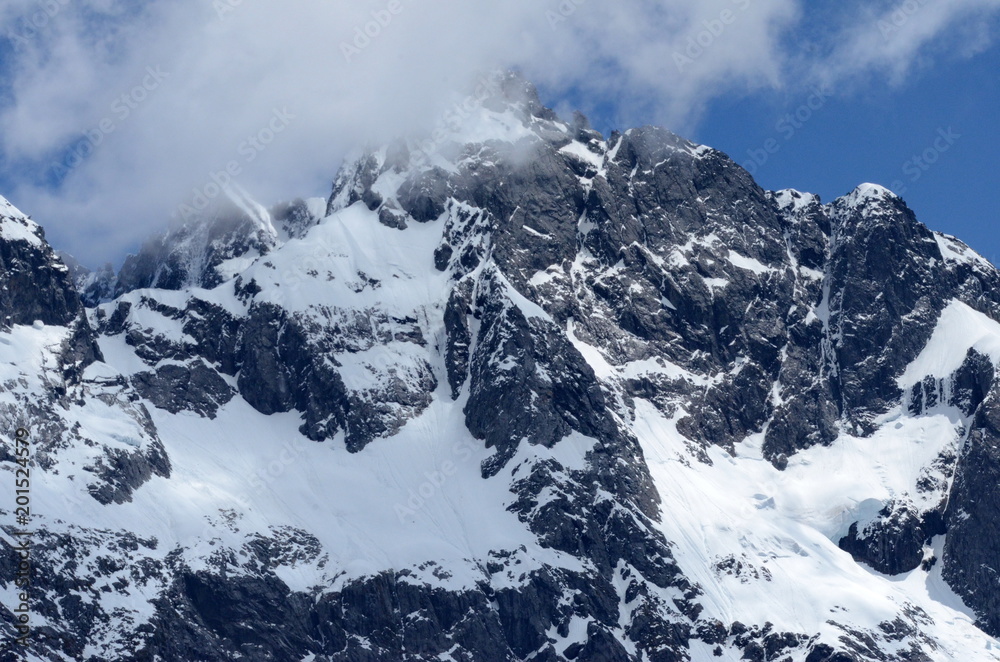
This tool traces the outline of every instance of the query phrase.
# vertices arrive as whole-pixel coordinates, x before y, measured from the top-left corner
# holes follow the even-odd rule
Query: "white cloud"
[[[6,79],[13,102],[0,109],[0,132],[4,177],[16,184],[9,197],[46,225],[55,241],[89,263],[114,258],[145,237],[231,160],[240,165],[239,183],[264,203],[299,195],[324,195],[344,153],[360,141],[376,142],[433,124],[447,106],[451,91],[468,84],[479,72],[497,67],[516,66],[548,89],[615,101],[623,123],[655,121],[683,131],[692,127],[705,103],[726,91],[788,86],[790,80],[813,77],[834,81],[876,69],[899,79],[929,42],[982,11],[995,10],[1000,0],[927,1],[893,39],[882,39],[873,16],[831,35],[827,58],[803,61],[787,37],[808,17],[803,0],[508,0],[503,3],[473,3],[454,0],[370,0],[148,0],[7,0],[0,12],[0,34],[15,35],[15,56]],[[89,152],[56,189],[42,185],[41,176],[65,161],[65,149],[74,144]],[[295,116],[264,150],[247,147],[248,138],[267,128],[276,109]],[[58,7],[53,16],[26,38],[25,27],[44,6]],[[375,35],[345,56],[344,50],[366,26]],[[152,83],[150,68],[168,75]]]
[[[901,83],[913,67],[925,61],[922,56],[933,54],[966,57],[977,54],[989,45],[989,19],[1000,10],[1000,0],[900,0],[863,10],[858,20],[839,31],[832,54],[827,60],[814,64],[817,75],[829,82],[837,82],[862,73],[883,74],[893,84]]]

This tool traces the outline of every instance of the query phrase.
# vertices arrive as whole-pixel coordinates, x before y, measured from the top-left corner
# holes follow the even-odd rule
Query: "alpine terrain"
[[[223,204],[152,239],[120,268],[91,272],[53,251],[40,226],[0,197],[0,596],[1,660],[245,661],[650,662],[729,660],[813,662],[1000,660],[1000,439],[1000,271],[955,238],[927,230],[899,196],[869,183],[828,204],[805,192],[763,190],[725,154],[651,126],[603,137],[581,115],[564,122],[515,74],[503,74],[466,119],[423,143],[403,140],[359,153],[337,172],[329,199],[300,200],[267,209],[233,186]],[[23,446],[30,449],[30,525],[16,522],[15,481]]]

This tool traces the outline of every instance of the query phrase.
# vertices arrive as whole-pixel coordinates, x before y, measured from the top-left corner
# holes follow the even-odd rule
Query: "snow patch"
[[[573,141],[559,150],[562,153],[568,154],[594,166],[598,170],[602,169],[604,162],[604,157],[598,155],[593,152],[585,145],[579,141]]]
[[[820,200],[819,196],[809,193],[805,193],[792,189],[786,189],[773,193],[779,208],[784,211],[789,211],[793,213],[799,212],[814,204],[819,204]]]
[[[775,269],[768,267],[757,260],[752,258],[746,257],[730,249],[728,259],[729,262],[738,268],[750,271],[758,275],[762,275],[766,273],[775,271]]]
[[[898,385],[905,390],[929,376],[941,378],[949,376],[962,366],[970,349],[974,349],[992,359],[994,365],[1000,365],[1000,324],[957,300],[953,300],[942,312],[930,340],[918,356],[897,380]]]
[[[943,451],[959,444],[959,422],[944,415],[901,418],[866,440],[843,435],[828,447],[817,446],[793,456],[784,472],[776,470],[762,455],[763,434],[753,435],[737,447],[735,457],[718,447],[706,448],[711,464],[690,461],[689,443],[675,427],[683,412],[668,420],[647,401],[636,399],[635,429],[665,508],[660,526],[668,540],[676,541],[677,561],[686,575],[704,588],[705,618],[752,623],[772,622],[776,631],[819,633],[824,641],[836,642],[843,634],[836,623],[866,631],[879,622],[895,620],[901,605],[912,604],[924,610],[938,626],[930,634],[952,651],[987,648],[992,640],[976,628],[960,600],[940,590],[939,570],[916,570],[902,577],[884,577],[857,563],[836,545],[853,520],[864,519],[888,500],[915,494],[920,472]],[[735,551],[746,573],[739,576],[718,569],[717,564]],[[929,652],[935,661],[954,659],[947,650]]]
[[[992,264],[984,257],[952,236],[936,232],[933,235],[944,260],[968,264],[978,264],[982,266],[992,267]]]
[[[39,226],[4,198],[0,196],[0,239],[11,242],[16,241],[24,241],[36,247],[41,247],[45,244],[38,235]]]
[[[871,202],[879,202],[888,199],[897,199],[898,197],[890,190],[880,185],[871,183],[864,183],[856,187],[851,193],[839,199],[850,208],[855,208]]]

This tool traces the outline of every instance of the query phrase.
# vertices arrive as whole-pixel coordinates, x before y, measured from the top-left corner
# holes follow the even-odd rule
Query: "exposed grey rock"
[[[471,347],[473,341],[469,321],[472,314],[472,297],[474,284],[472,280],[465,280],[454,288],[449,298],[444,317],[444,321],[447,337],[447,346],[445,354],[445,361],[453,398],[457,399],[461,390],[467,379]]]
[[[995,636],[1000,634],[1000,550],[995,543],[995,532],[1000,524],[1000,450],[997,443],[1000,438],[1000,389],[995,382],[988,396],[976,412],[964,451],[959,460],[957,473],[950,497],[946,519],[948,530],[944,552],[944,577],[951,587],[971,606],[975,608],[983,628]]]
[[[875,520],[860,530],[857,522],[851,525],[848,535],[839,541],[839,547],[852,554],[856,561],[864,562],[877,571],[891,575],[897,575],[916,569],[924,560],[924,548],[935,536],[944,534],[946,530],[940,512],[932,511],[925,513],[915,512],[908,504],[890,503],[880,512]]]
[[[227,199],[205,213],[206,217],[192,218],[178,223],[167,232],[146,242],[138,254],[127,257],[117,277],[114,290],[114,297],[139,289],[150,288],[178,290],[188,286],[212,288],[231,278],[232,274],[220,272],[224,261],[249,254],[266,255],[276,244],[276,231],[270,221],[254,216]],[[300,232],[308,222],[300,206],[280,209],[283,222],[290,233]]]
[[[306,236],[311,228],[317,224],[320,219],[316,218],[310,210],[307,203],[300,199],[277,205],[271,212],[274,223],[279,230],[289,239],[300,239]]]
[[[90,493],[98,501],[105,505],[113,503],[119,504],[131,501],[133,492],[149,480],[152,476],[169,477],[171,472],[170,462],[161,444],[157,443],[142,452],[132,452],[116,449],[110,450],[93,466],[83,468],[91,472],[100,480],[90,485]]]
[[[496,474],[515,453],[521,438],[531,443],[552,446],[574,430],[596,439],[609,439],[619,434],[606,409],[604,397],[592,369],[574,347],[546,321],[536,317],[529,317],[517,307],[507,303],[502,292],[505,286],[503,277],[494,273],[481,283],[475,304],[481,323],[476,349],[471,358],[470,397],[465,409],[467,426],[476,437],[484,439],[488,448],[496,447],[497,453],[483,469],[484,477]]]
[[[38,227],[39,244],[22,240],[0,240],[0,328],[8,328],[13,325],[32,325],[37,321],[52,326],[69,326],[81,323],[83,309],[69,269],[44,240],[44,232]],[[14,219],[7,219],[0,215],[0,222],[15,223]]]
[[[151,402],[156,406],[175,414],[181,411],[192,411],[209,418],[215,418],[218,408],[231,400],[235,394],[235,390],[213,370],[199,360],[186,365],[164,365],[151,372],[138,373],[131,378],[131,382],[137,393]]]
[[[255,304],[241,329],[236,351],[239,370],[238,385],[240,393],[255,408],[265,414],[298,410],[303,416],[302,434],[320,442],[344,430],[349,451],[359,451],[376,437],[393,435],[407,421],[429,405],[437,381],[426,361],[407,366],[391,367],[382,383],[369,390],[348,390],[338,372],[336,362],[327,358],[340,352],[360,351],[381,343],[399,341],[392,329],[399,323],[362,311],[329,311],[339,316],[340,323],[327,327],[305,318],[291,316],[282,308],[269,304]],[[403,320],[403,325],[416,322]]]
[[[72,255],[58,250],[57,254],[70,271],[71,276],[76,284],[76,288],[84,305],[90,307],[113,300],[116,281],[116,274],[112,263],[107,263],[95,272],[80,264]]]

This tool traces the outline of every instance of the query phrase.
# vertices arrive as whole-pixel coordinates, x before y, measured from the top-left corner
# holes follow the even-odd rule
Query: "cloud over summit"
[[[8,189],[1,192],[47,226],[54,241],[89,264],[116,258],[150,233],[234,160],[240,165],[239,184],[264,204],[300,195],[324,195],[344,153],[355,146],[433,127],[454,101],[454,90],[470,89],[480,72],[512,66],[553,94],[609,106],[622,123],[657,122],[682,131],[692,126],[707,103],[721,94],[822,82],[833,83],[871,74],[899,82],[929,49],[960,34],[988,44],[990,35],[979,27],[1000,8],[998,0],[918,1],[888,38],[878,23],[905,5],[879,2],[878,11],[861,12],[852,2],[823,19],[831,26],[810,37],[819,47],[807,52],[801,48],[815,5],[798,0],[669,0],[661,3],[644,0],[512,0],[502,3],[412,0],[299,0],[290,3],[273,0],[8,0],[0,11],[3,84],[0,99],[0,177]],[[292,117],[281,132],[267,133],[276,111]],[[250,156],[244,145],[270,140]]]

